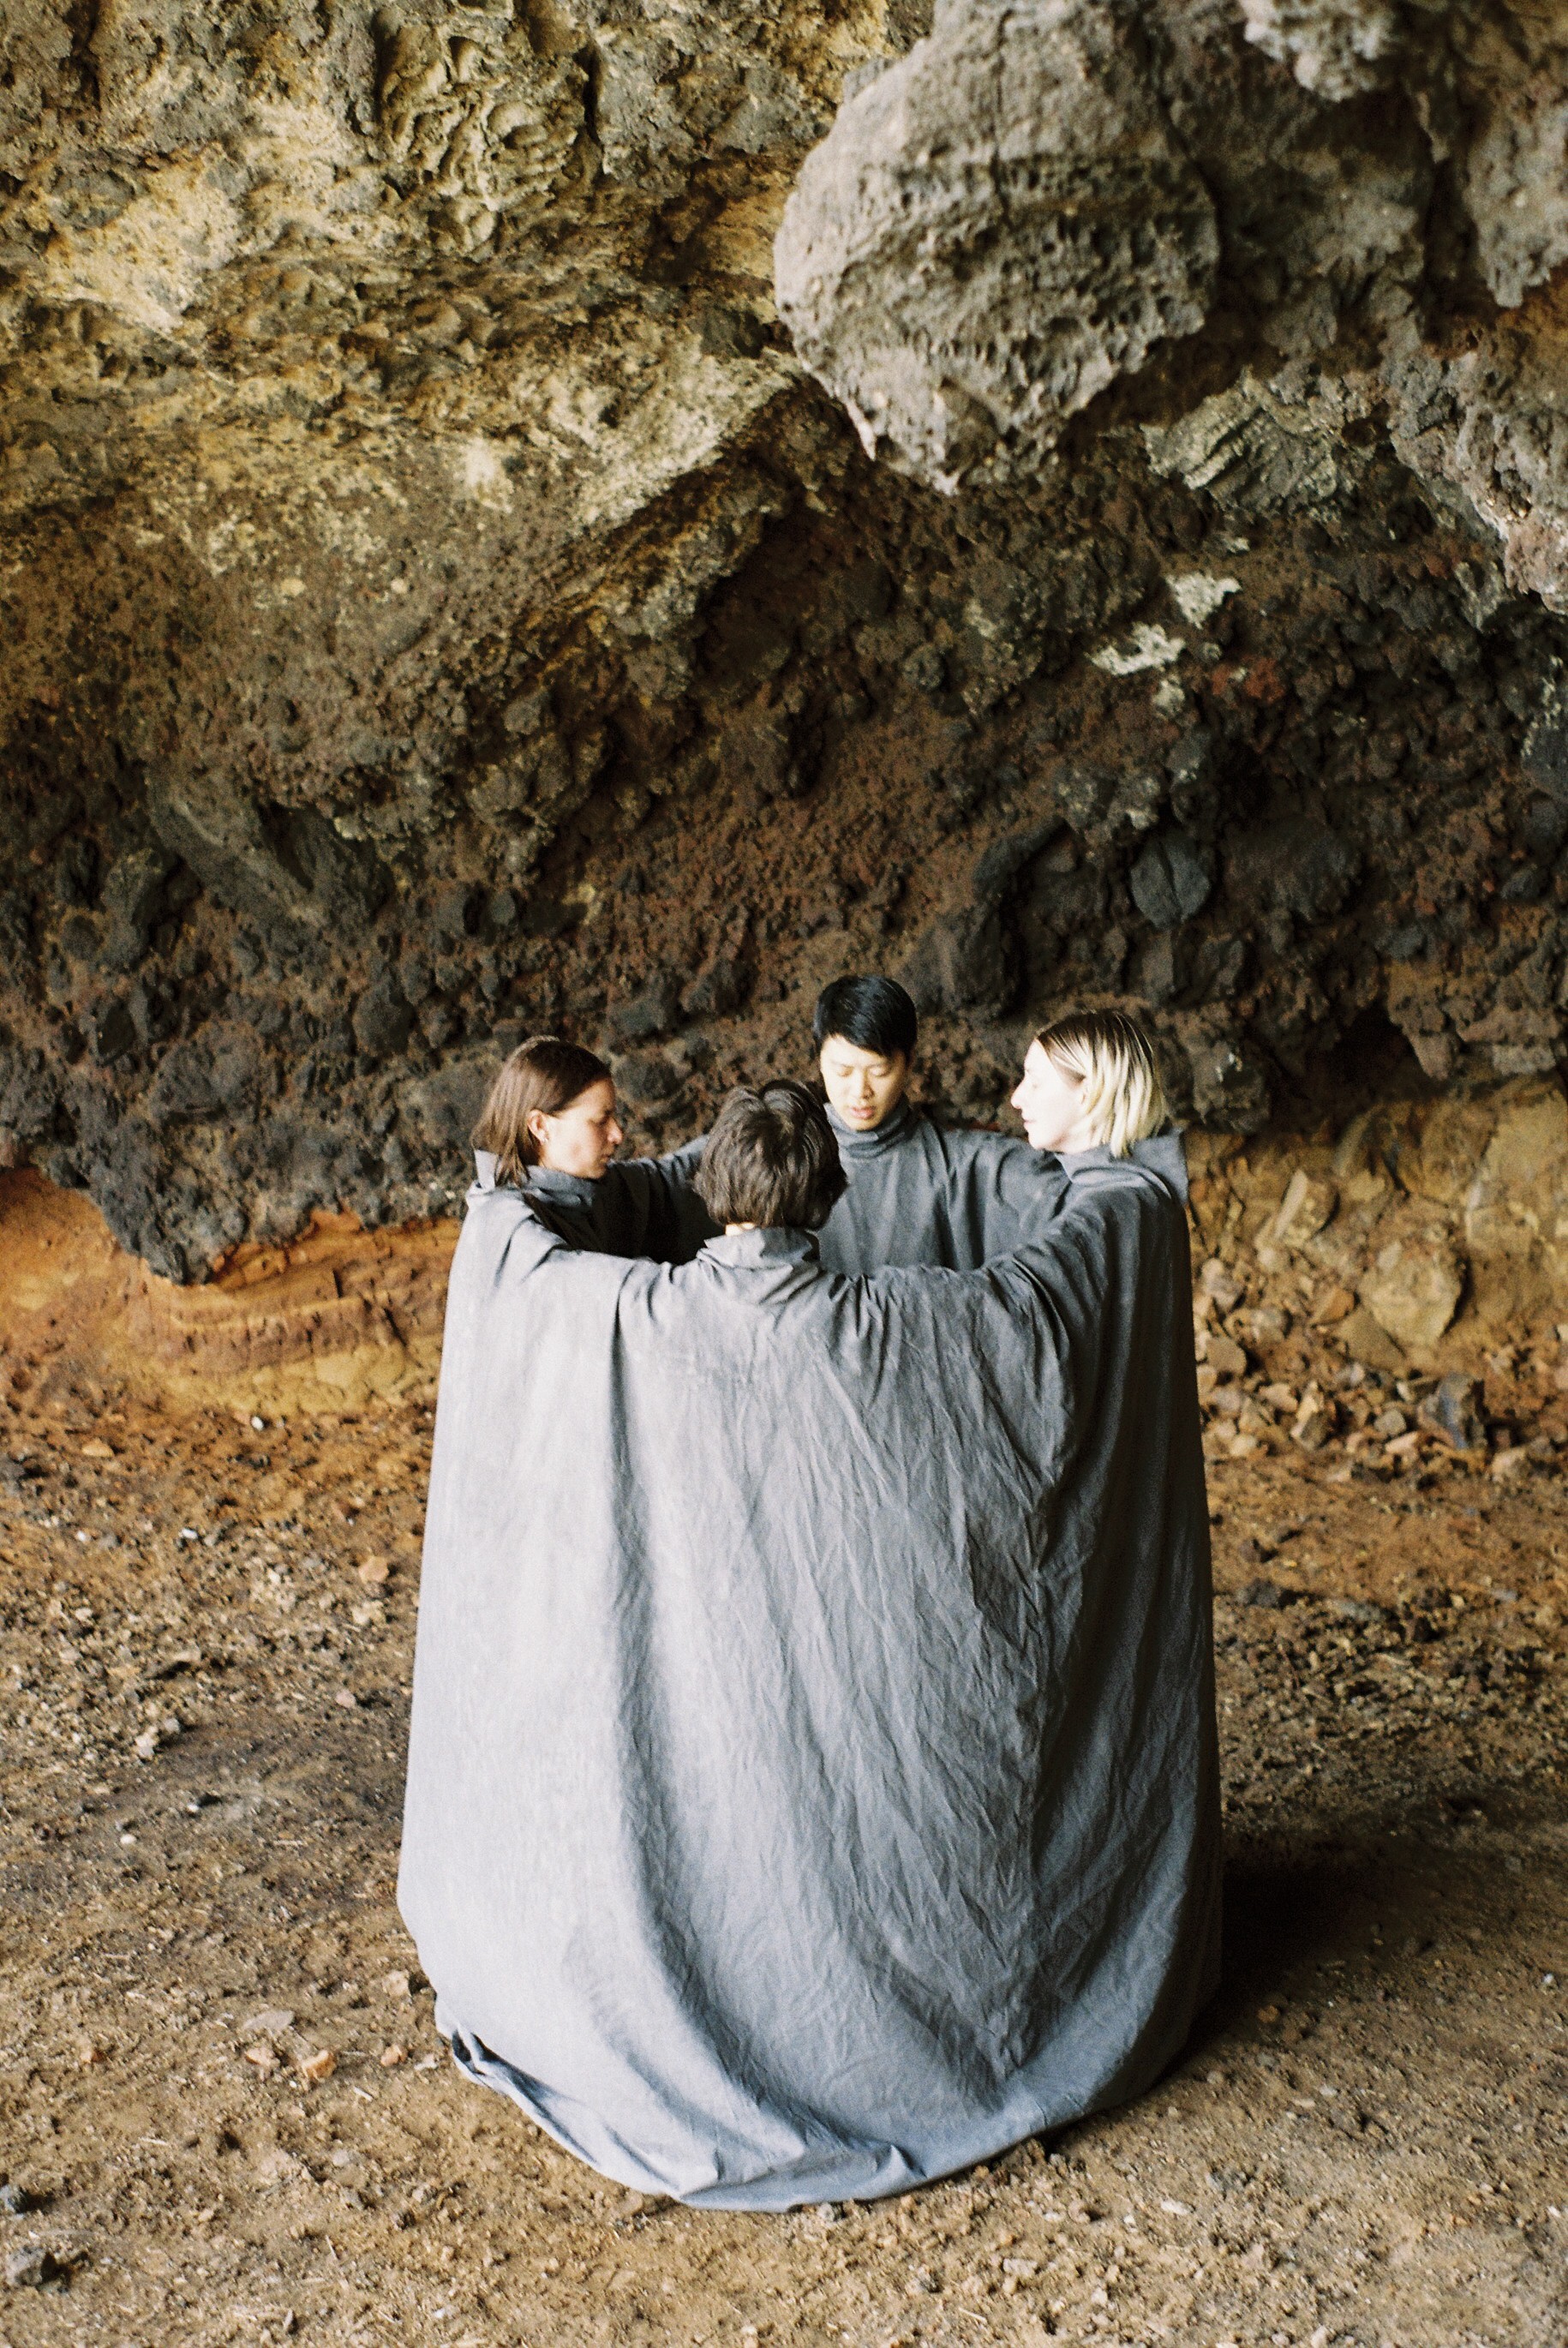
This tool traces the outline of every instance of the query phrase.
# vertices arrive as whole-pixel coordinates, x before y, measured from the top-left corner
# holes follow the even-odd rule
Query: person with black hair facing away
[[[1177,2055],[1216,1980],[1221,1852],[1208,1547],[1185,1218],[1169,1186],[1124,1155],[1154,1107],[1146,1065],[1119,1031],[1083,1026],[1044,1034],[1022,1105],[1032,1128],[1068,1153],[1018,1250],[970,1272],[910,1266],[854,1279],[822,1268],[818,1242],[845,1179],[834,1132],[812,1091],[789,1078],[733,1093],[717,1117],[696,1180],[718,1232],[689,1264],[637,1262],[564,1243],[522,1181],[474,1186],[451,1268],[422,1571],[399,1900],[459,2070],[510,2097],[560,2143],[626,2187],[707,2207],[763,2209],[901,2193],[1142,2093]]]
[[[692,1185],[705,1147],[701,1138],[664,1158],[616,1161],[614,1155],[624,1138],[611,1070],[595,1054],[558,1036],[540,1035],[527,1039],[511,1054],[492,1082],[472,1136],[479,1187],[517,1186],[547,1228],[576,1248],[664,1262],[690,1261],[715,1230]]]

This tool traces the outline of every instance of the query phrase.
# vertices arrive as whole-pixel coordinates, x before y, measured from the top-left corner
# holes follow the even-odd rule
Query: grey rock
[[[5,2286],[11,2289],[41,2288],[58,2277],[61,2271],[51,2253],[45,2248],[36,2244],[29,2244],[5,2254],[4,2271]]]
[[[681,1009],[691,1018],[722,1017],[739,1010],[749,990],[747,968],[737,956],[719,955],[697,975],[681,996]]]
[[[1194,1045],[1190,1050],[1193,1107],[1198,1119],[1219,1128],[1246,1133],[1259,1130],[1268,1117],[1269,1086],[1262,1069],[1232,1042],[1223,1039]]]
[[[1085,0],[1070,9],[1041,0],[1003,10],[946,0],[927,39],[848,99],[829,138],[805,162],[775,242],[775,299],[804,364],[845,405],[863,441],[940,489],[1036,469],[1050,455],[1064,423],[1121,375],[1139,370],[1157,344],[1201,326],[1212,294],[1220,247],[1212,201],[1171,132],[1130,15]]]
[[[101,957],[105,967],[116,971],[132,969],[146,953],[151,932],[161,909],[165,883],[174,867],[175,859],[160,846],[129,851],[111,867],[103,882],[102,900],[110,922]]]
[[[1213,885],[1208,863],[1196,844],[1184,833],[1173,830],[1150,839],[1130,870],[1128,881],[1136,906],[1157,931],[1167,931],[1193,917],[1205,905]]]
[[[413,1025],[413,1011],[390,971],[382,973],[360,996],[353,1012],[353,1031],[360,1050],[373,1060],[391,1058],[401,1053],[407,1042]]]
[[[25,2214],[32,2206],[31,2199],[24,2188],[13,2181],[0,2185],[0,2213],[10,2218]]]
[[[1455,1448],[1465,1452],[1485,1448],[1486,1428],[1477,1403],[1479,1380],[1464,1374],[1452,1371],[1440,1379],[1436,1387],[1420,1400],[1417,1413],[1418,1422]]]
[[[1327,101],[1340,101],[1363,95],[1388,82],[1402,36],[1398,14],[1382,0],[1240,0],[1246,38],[1272,57],[1289,66],[1300,86]]]
[[[672,974],[661,972],[637,996],[610,1013],[608,1024],[611,1035],[619,1043],[635,1043],[667,1033],[676,1025],[679,1015],[679,992]]]
[[[1343,403],[1325,399],[1288,402],[1247,374],[1235,386],[1208,397],[1173,426],[1144,427],[1144,438],[1151,468],[1161,476],[1179,479],[1191,489],[1207,491],[1239,519],[1253,520],[1309,510],[1331,504],[1355,464],[1339,436],[1346,419]]]
[[[135,1048],[139,1041],[137,1025],[128,1004],[116,998],[104,1006],[95,1023],[93,1043],[94,1056],[100,1065],[109,1065]]]
[[[943,916],[922,933],[898,976],[922,1013],[996,1016],[1008,1007],[1016,993],[1016,976],[1009,937],[998,910],[995,906],[960,911]]]
[[[613,1058],[612,1066],[617,1089],[634,1107],[644,1108],[667,1104],[679,1092],[685,1081],[685,1072],[659,1052],[632,1052]]]

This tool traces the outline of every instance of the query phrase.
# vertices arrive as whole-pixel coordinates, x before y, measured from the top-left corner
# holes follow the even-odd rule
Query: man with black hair
[[[940,1128],[906,1097],[918,1032],[916,1006],[902,985],[881,975],[848,975],[832,982],[819,997],[812,1025],[820,1072],[849,1187],[819,1234],[820,1259],[828,1269],[858,1275],[892,1266],[927,1265],[967,1272],[1018,1245],[1023,1229],[1049,1212],[1065,1182],[1057,1163],[1024,1141],[996,1133]]]

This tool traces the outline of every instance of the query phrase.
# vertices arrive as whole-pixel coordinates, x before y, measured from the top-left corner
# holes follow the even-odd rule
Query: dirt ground
[[[0,2343],[123,2348],[294,2338],[454,2348],[614,2342],[975,2348],[985,2342],[1543,2348],[1568,2339],[1568,1916],[1563,1645],[1568,1541],[1557,1471],[1381,1475],[1329,1454],[1217,1458],[1212,1466],[1229,1850],[1225,1982],[1181,2064],[1141,2101],[898,2202],[764,2217],[698,2214],[624,2193],[558,2152],[513,2109],[451,2071],[393,1896],[429,1410],[417,1404],[281,1424],[161,1414],[113,1391],[26,1379],[0,1406],[0,1603],[5,1607],[3,1982],[0,2002]]]

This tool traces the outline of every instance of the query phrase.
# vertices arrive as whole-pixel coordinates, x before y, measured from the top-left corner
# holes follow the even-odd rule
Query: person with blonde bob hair
[[[1027,1048],[1021,1081],[1011,1097],[1033,1148],[1066,1158],[1095,1152],[1123,1159],[1161,1134],[1168,1119],[1168,1103],[1151,1042],[1139,1025],[1124,1013],[1109,1009],[1071,1013],[1041,1028]]]

